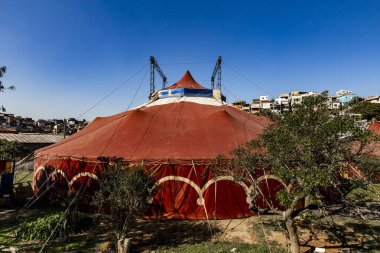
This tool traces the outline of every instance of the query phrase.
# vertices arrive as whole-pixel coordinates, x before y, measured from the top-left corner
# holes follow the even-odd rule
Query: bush
[[[3,159],[7,159],[12,160],[16,158],[16,157],[20,157],[25,155],[30,152],[29,151],[23,144],[17,141],[8,141],[4,139],[0,139],[0,157]]]
[[[48,238],[55,228],[58,222],[60,222],[57,228],[52,235],[53,239],[61,237],[64,233],[64,224],[63,220],[60,220],[64,212],[60,212],[58,213],[52,214],[41,217],[34,221],[25,222],[19,225],[15,232],[16,238],[24,240],[43,240]],[[94,219],[88,214],[77,212],[73,212],[68,218],[68,232],[82,232],[88,230],[94,223]]]
[[[361,114],[363,118],[367,120],[371,120],[374,118],[378,120],[380,120],[380,104],[373,103],[362,101],[364,102],[359,102],[355,104],[352,108],[352,112],[356,113]]]
[[[111,161],[105,158],[103,161],[103,171],[99,176],[99,190],[93,195],[93,205],[101,208],[107,212],[110,216],[113,227],[116,233],[116,237],[120,239],[124,238],[128,233],[130,228],[138,216],[141,217],[148,206],[147,200],[151,196],[152,192],[150,190],[154,183],[154,178],[146,173],[143,167],[137,166],[125,166],[120,159],[115,159]]]
[[[25,222],[19,225],[19,226],[16,230],[16,236],[18,239],[29,240],[43,239],[47,239],[59,221],[62,214],[58,213],[56,214],[48,215],[44,217],[38,218],[37,220],[29,222]],[[60,234],[63,229],[62,221],[58,228],[57,228],[51,238],[56,238],[60,236]]]
[[[96,222],[94,216],[85,213],[79,212],[75,212],[71,215],[70,215],[68,220],[69,228],[71,231],[75,233],[84,232],[90,229]]]

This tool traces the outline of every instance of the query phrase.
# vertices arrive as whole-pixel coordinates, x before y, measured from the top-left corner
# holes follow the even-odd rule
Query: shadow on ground
[[[299,228],[303,229],[308,231],[307,236],[303,236],[302,241],[302,246],[313,246],[317,240],[327,243],[322,247],[329,248],[335,248],[338,246],[344,248],[350,248],[359,252],[377,252],[380,248],[380,230],[379,215],[380,205],[377,203],[367,203],[367,204],[352,206],[345,206],[333,209],[334,210],[327,210],[327,216],[315,217],[312,219],[303,219],[298,224]]]
[[[220,232],[219,228],[210,227],[206,221],[160,221],[160,222],[149,220],[140,220],[133,230],[132,232],[133,236],[133,248],[134,252],[140,252],[146,250],[152,250],[158,247],[171,247],[186,243],[190,243],[195,244],[211,240],[213,235]]]

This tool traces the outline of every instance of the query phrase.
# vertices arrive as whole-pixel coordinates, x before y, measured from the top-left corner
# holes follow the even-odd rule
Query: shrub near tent
[[[99,190],[96,191],[92,199],[92,204],[97,207],[104,210],[110,215],[111,219],[117,239],[124,239],[137,218],[146,210],[148,204],[147,200],[151,198],[151,189],[153,185],[153,177],[148,175],[142,167],[128,167],[123,165],[121,160],[115,160],[111,161],[113,165],[109,165],[110,161],[102,159],[105,166],[104,171],[99,176]]]
[[[63,236],[64,232],[64,224],[59,222],[61,218],[64,214],[61,212],[52,214],[41,217],[34,221],[25,222],[20,224],[16,230],[15,235],[18,239],[25,240],[46,240],[50,235],[52,239],[58,238]],[[87,214],[82,213],[78,212],[74,212],[74,213],[70,215],[68,222],[68,228],[70,233],[81,232],[85,231],[93,226],[94,222],[93,218]],[[55,227],[59,224],[56,230]]]

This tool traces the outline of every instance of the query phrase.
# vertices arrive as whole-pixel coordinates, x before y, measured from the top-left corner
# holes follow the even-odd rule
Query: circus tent
[[[373,121],[369,126],[369,130],[373,132],[375,134],[379,136],[380,136],[380,122],[376,121]]]
[[[268,119],[244,112],[226,104],[215,96],[215,91],[205,88],[194,80],[188,70],[178,82],[156,93],[153,100],[136,108],[108,117],[99,117],[81,131],[55,144],[36,151],[34,183],[34,188],[37,192],[47,181],[46,187],[58,179],[68,190],[75,191],[78,185],[91,181],[96,182],[98,173],[101,173],[98,157],[119,157],[127,164],[142,164],[146,170],[155,174],[156,195],[153,200],[152,207],[147,216],[152,218],[159,217],[169,219],[218,219],[246,217],[253,214],[250,210],[254,189],[248,182],[238,181],[229,176],[216,176],[212,173],[204,173],[210,170],[214,160],[219,155],[229,156],[230,151],[238,146],[258,137],[265,127],[270,123]],[[264,201],[274,203],[270,196],[275,196],[275,191],[283,187],[279,182],[267,175],[262,175],[258,180],[258,185],[265,183],[266,187],[262,187],[261,193],[265,196],[266,200],[260,199],[263,206]]]

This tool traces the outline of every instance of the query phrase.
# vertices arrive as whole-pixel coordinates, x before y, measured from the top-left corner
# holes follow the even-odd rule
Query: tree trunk
[[[68,238],[68,230],[67,226],[68,222],[68,216],[66,215],[63,225],[64,240],[67,240]]]
[[[295,253],[299,253],[300,251],[299,239],[293,221],[291,217],[291,215],[287,215],[287,213],[291,214],[291,211],[293,210],[287,210],[285,216],[285,223],[287,231],[289,236],[290,244],[290,252]]]
[[[127,239],[122,239],[118,240],[117,245],[117,252],[120,253],[129,253],[131,244],[131,238],[125,238]]]
[[[297,233],[296,228],[293,221],[295,213],[295,208],[300,200],[306,196],[298,196],[293,199],[291,206],[285,211],[284,218],[285,223],[289,238],[290,242],[290,249],[291,253],[298,253],[300,252],[300,248],[299,239]]]
[[[312,196],[308,195],[305,197],[304,206],[307,207],[311,204],[311,202],[312,198],[310,197]]]

